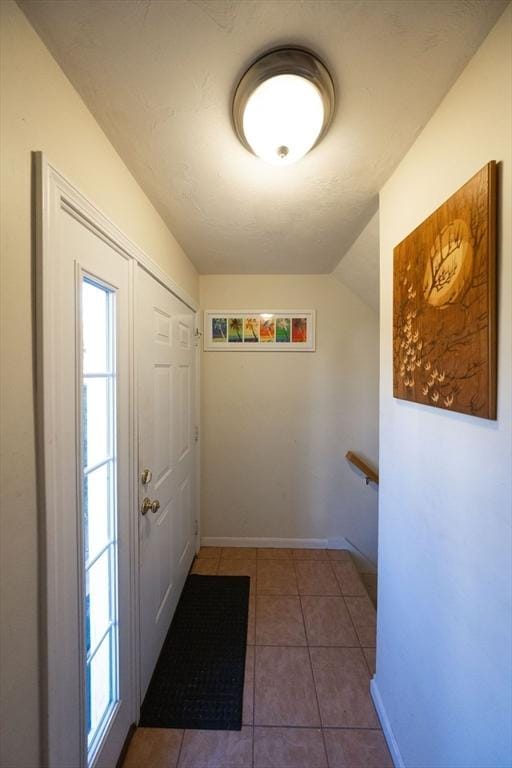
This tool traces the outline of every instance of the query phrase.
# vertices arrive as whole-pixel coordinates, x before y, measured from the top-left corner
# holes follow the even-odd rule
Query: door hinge
[[[199,427],[197,424],[194,428],[194,441],[197,442],[199,441]]]
[[[197,536],[199,532],[199,527],[198,520],[195,520],[194,523],[194,535]]]

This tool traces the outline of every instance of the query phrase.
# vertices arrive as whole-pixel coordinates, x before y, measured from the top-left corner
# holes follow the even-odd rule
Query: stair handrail
[[[349,450],[346,454],[346,459],[360,470],[364,475],[367,486],[371,481],[377,485],[379,484],[379,473],[366,463],[360,456]]]

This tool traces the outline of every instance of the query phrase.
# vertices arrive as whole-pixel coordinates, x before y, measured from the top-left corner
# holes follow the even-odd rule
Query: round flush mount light
[[[294,48],[280,48],[266,54],[254,62],[244,74],[236,89],[233,102],[233,118],[235,130],[242,144],[255,155],[274,165],[288,165],[297,161],[310,151],[326,133],[334,113],[334,86],[328,70],[316,56],[306,50]]]

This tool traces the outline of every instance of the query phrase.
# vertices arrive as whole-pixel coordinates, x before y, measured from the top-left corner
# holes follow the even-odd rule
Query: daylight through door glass
[[[119,698],[118,673],[117,516],[116,416],[115,292],[87,276],[82,279],[81,320],[83,350],[82,355],[82,498],[85,616],[85,706],[88,764],[92,761]]]

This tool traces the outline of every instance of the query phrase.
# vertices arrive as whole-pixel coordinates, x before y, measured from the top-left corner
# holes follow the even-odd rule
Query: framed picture
[[[315,310],[205,310],[204,315],[204,351],[249,351],[264,352],[275,351],[282,352],[315,351]]]
[[[491,162],[483,168],[398,245],[394,249],[393,346],[393,392],[395,397],[435,407],[489,419],[496,419],[496,162]]]

